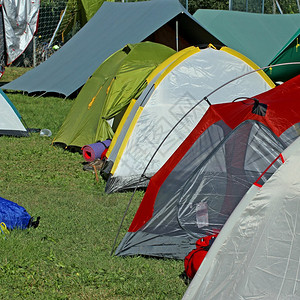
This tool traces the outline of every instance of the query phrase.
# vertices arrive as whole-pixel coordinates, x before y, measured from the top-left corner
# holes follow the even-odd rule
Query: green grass
[[[9,66],[8,68],[7,66],[3,75],[0,80],[0,84],[2,82],[8,82],[13,80],[22,75],[31,69],[32,68],[27,68],[13,67]]]
[[[116,234],[131,193],[119,193],[108,195],[104,192],[105,182],[101,179],[97,182],[93,173],[82,169],[84,160],[80,154],[69,152],[51,145],[52,138],[40,137],[38,133],[33,133],[29,138],[20,138],[0,137],[0,186],[1,192],[0,196],[24,206],[33,217],[41,216],[39,228],[24,230],[14,230],[4,239],[0,234],[0,291],[1,299],[141,299],[180,299],[187,288],[180,275],[184,269],[183,261],[138,257],[129,257],[123,258],[110,255]],[[30,128],[50,128],[54,137],[74,101],[57,98],[35,98],[16,93],[7,93],[9,97],[15,105]],[[142,192],[136,193],[120,234],[119,242],[126,231],[143,196]]]

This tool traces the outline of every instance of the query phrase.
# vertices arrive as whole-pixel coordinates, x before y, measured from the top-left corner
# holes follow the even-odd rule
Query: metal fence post
[[[36,67],[36,36],[34,36],[33,39],[33,67]]]

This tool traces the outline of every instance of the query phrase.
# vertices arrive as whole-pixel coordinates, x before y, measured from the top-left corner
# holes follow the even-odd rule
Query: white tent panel
[[[155,83],[164,71],[175,61],[184,55],[191,52],[195,51],[196,47],[191,46],[174,54],[167,59],[161,64],[151,73],[147,79],[147,85],[139,97],[139,98],[134,100],[134,103],[121,129],[119,125],[120,132],[117,135],[117,132],[115,133],[110,147],[106,155],[111,161],[115,161],[116,157],[128,130],[133,119],[140,106],[145,106],[146,102],[148,101]]]
[[[6,99],[6,97],[2,90],[0,90],[0,135],[4,134],[5,135],[27,136],[28,135],[27,131],[21,121],[19,117],[13,108]]]
[[[1,130],[24,130],[26,131],[23,125],[17,116],[12,109],[7,103],[8,102],[0,101],[0,126]]]

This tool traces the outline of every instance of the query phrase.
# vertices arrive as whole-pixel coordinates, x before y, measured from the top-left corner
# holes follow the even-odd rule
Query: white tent
[[[219,103],[231,101],[239,97],[250,97],[268,90],[274,86],[272,82],[263,71],[252,72],[259,67],[239,53],[225,46],[219,50],[210,47],[203,50],[195,48],[181,56],[149,84],[150,88],[141,95],[143,101],[137,101],[139,106],[128,130],[119,149],[115,150],[116,156],[109,155],[109,161],[114,163],[111,174],[106,186],[106,192],[113,192],[130,188],[146,186],[150,177],[163,165],[200,120],[208,108],[210,103]],[[178,126],[169,134],[176,123],[198,102],[201,102],[192,112],[188,114]],[[237,79],[218,90],[214,91],[233,79]],[[163,141],[163,143],[152,160],[151,159],[156,150]],[[202,100],[212,92],[207,101]],[[141,181],[141,174],[145,176]],[[242,75],[253,72],[247,76]]]
[[[19,113],[15,107],[4,92],[0,89],[0,135],[19,136],[28,136],[28,133],[21,121],[21,117]]]
[[[253,185],[230,216],[208,253],[183,297],[184,300],[197,299],[284,299],[300,299],[300,271],[300,175],[299,171],[300,165],[300,137],[277,157],[284,162],[262,187]]]

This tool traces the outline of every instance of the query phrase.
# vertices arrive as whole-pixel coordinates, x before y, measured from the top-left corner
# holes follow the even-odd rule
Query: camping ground
[[[0,179],[1,197],[13,201],[26,208],[30,216],[41,217],[39,228],[24,230],[13,230],[8,236],[0,235],[0,289],[1,299],[181,299],[187,287],[180,276],[184,268],[183,261],[139,257],[129,257],[123,258],[110,255],[114,240],[127,205],[132,193],[118,193],[109,195],[104,192],[105,182],[101,179],[97,182],[93,173],[88,171],[83,171],[83,158],[80,154],[69,152],[51,145],[52,138],[58,131],[73,102],[69,99],[49,97],[33,97],[19,93],[7,93],[8,96],[17,108],[29,128],[49,128],[54,135],[50,138],[40,137],[39,133],[33,133],[27,138],[0,137]],[[143,192],[136,192],[118,239],[118,243],[124,235],[143,196]],[[0,81],[5,81],[9,74],[9,69]]]

